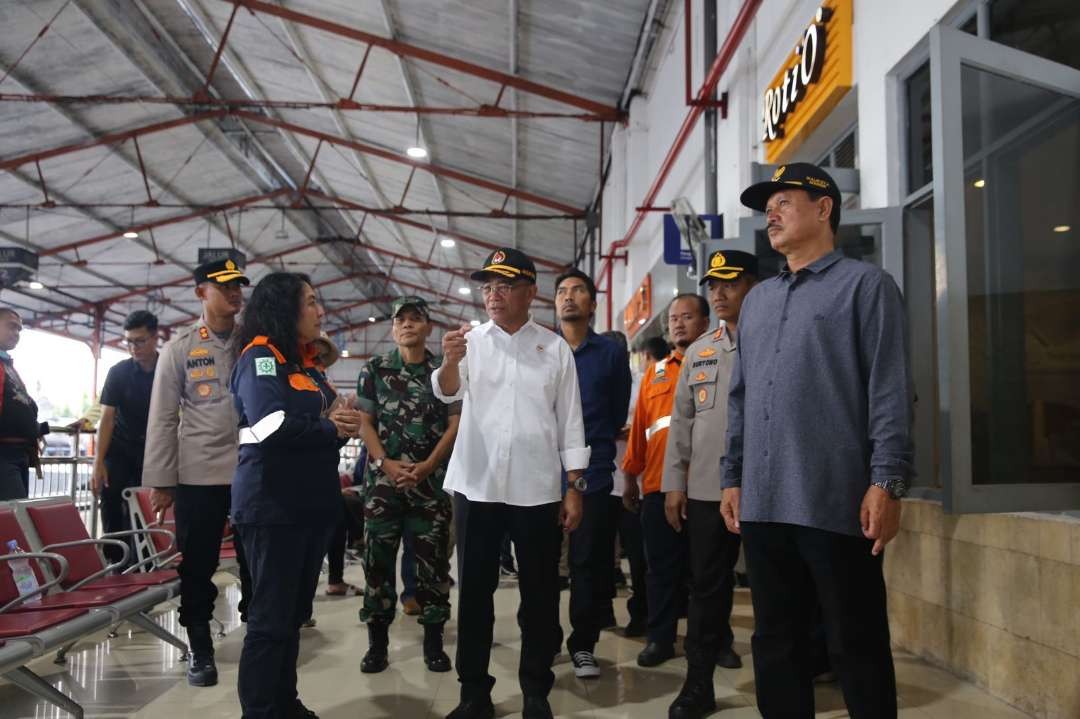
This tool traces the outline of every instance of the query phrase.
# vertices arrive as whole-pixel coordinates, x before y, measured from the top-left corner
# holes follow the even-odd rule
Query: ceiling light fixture
[[[36,281],[31,281],[29,284],[29,288],[32,290],[41,290],[45,288],[42,282]]]
[[[348,349],[343,349],[339,355],[343,358],[347,358],[351,355]]]
[[[428,152],[421,142],[420,131],[420,119],[418,114],[417,117],[416,134],[415,143],[406,149],[406,153],[410,158],[417,159],[422,159],[428,157]]]
[[[446,237],[442,237],[440,241],[440,245],[444,248],[449,249],[455,247],[456,243],[454,239]]]
[[[462,295],[466,295],[471,294],[471,289],[468,287],[462,286],[464,287],[459,287],[458,292]]]
[[[973,186],[980,189],[984,187],[985,187],[986,181],[983,179],[978,179],[973,182]]]
[[[1059,225],[1052,228],[1055,233],[1065,233],[1071,230],[1071,225]]]
[[[373,316],[369,316],[368,320],[371,324],[372,323],[376,322],[376,318]]]
[[[123,233],[123,237],[129,239],[137,239],[139,236],[137,232],[133,231],[128,231]]]

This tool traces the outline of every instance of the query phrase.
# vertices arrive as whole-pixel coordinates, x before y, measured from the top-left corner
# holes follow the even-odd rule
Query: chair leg
[[[57,706],[68,712],[76,719],[83,719],[84,713],[83,707],[69,697],[58,690],[49,683],[25,667],[20,667],[4,673],[3,676],[16,686]]]
[[[77,642],[72,642],[63,646],[58,650],[54,659],[54,663],[58,665],[62,665],[66,664],[66,655]]]
[[[165,629],[159,625],[143,613],[140,612],[127,617],[125,620],[136,626],[145,630],[162,640],[176,647],[186,654],[189,650],[187,644],[178,637]]]

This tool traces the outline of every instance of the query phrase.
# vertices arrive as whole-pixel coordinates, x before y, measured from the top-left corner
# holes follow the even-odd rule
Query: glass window
[[[930,65],[928,61],[907,79],[906,85],[908,194],[932,182],[931,103]]]
[[[1080,139],[1080,100],[965,65],[961,72],[962,93],[971,411],[972,479],[975,484],[1060,483],[1080,481],[1080,309]]]
[[[1075,0],[995,0],[990,6],[990,40],[1075,68],[1080,70],[1080,8]]]
[[[906,208],[904,212],[904,293],[909,325],[909,358],[916,395],[915,414],[913,432],[916,450],[916,476],[913,481],[913,486],[939,488],[943,485],[939,474],[940,458],[938,443],[938,388],[935,292],[934,199],[930,196]]]

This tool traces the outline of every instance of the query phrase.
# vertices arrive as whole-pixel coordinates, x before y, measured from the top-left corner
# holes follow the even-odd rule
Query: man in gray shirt
[[[896,689],[889,635],[881,552],[899,529],[900,498],[905,495],[912,473],[912,390],[907,353],[906,316],[895,280],[875,266],[847,258],[834,246],[840,215],[840,195],[832,178],[816,166],[800,163],[779,167],[771,181],[750,186],[741,196],[743,205],[766,212],[769,243],[788,260],[779,275],[759,283],[745,298],[739,325],[739,345],[729,393],[727,451],[723,464],[722,512],[729,529],[742,535],[751,585],[756,626],[752,644],[759,709],[765,718],[814,716],[814,700],[809,627],[820,602],[832,662],[852,717],[896,717]]]

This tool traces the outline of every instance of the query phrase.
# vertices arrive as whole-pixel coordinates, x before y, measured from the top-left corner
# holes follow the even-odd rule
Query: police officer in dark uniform
[[[265,276],[252,292],[239,337],[245,346],[233,369],[230,384],[239,418],[239,462],[233,484],[233,522],[250,561],[253,590],[248,611],[248,625],[239,667],[238,691],[244,719],[316,717],[298,698],[296,689],[300,626],[311,614],[313,597],[330,536],[341,517],[342,507],[337,467],[340,447],[359,432],[360,414],[341,403],[318,365],[317,341],[323,313],[307,275],[281,272]]]

